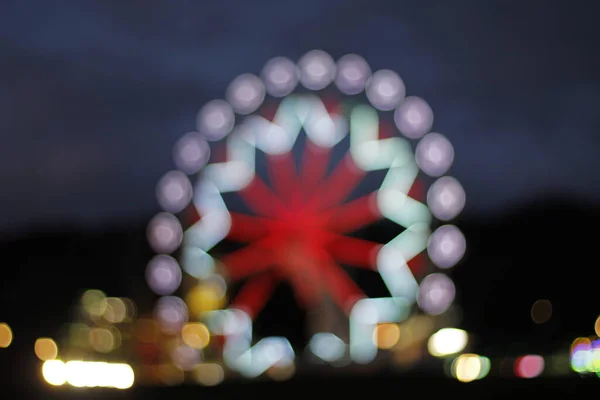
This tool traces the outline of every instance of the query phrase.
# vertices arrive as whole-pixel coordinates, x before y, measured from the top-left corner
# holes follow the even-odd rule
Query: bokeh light
[[[429,133],[420,140],[416,148],[415,153],[416,161],[422,171],[429,176],[434,177],[438,177],[446,173],[450,168],[454,160],[454,150],[452,145],[446,137],[438,133]]]
[[[100,353],[108,353],[116,349],[120,346],[121,342],[121,332],[114,328],[103,328],[97,327],[91,329],[89,333],[89,340],[92,348],[96,351]]]
[[[44,363],[42,369],[42,374],[45,381],[49,384],[53,386],[60,386],[65,384],[67,379],[66,369],[66,365],[62,361],[58,360],[49,360]]]
[[[427,250],[429,256],[432,262],[440,268],[445,269],[452,267],[460,261],[466,252],[466,239],[459,229],[453,225],[444,225],[437,228],[430,237]]]
[[[299,72],[294,62],[284,57],[275,57],[266,63],[261,73],[261,75],[267,91],[271,96],[278,97],[282,97],[291,93],[297,86],[299,79]]]
[[[84,292],[81,298],[81,303],[84,310],[90,315],[94,317],[101,317],[106,310],[107,306],[106,295],[105,293],[99,290],[92,289]]]
[[[522,378],[533,378],[537,377],[542,374],[544,370],[545,364],[543,357],[536,355],[527,355],[518,358],[515,363],[514,367],[514,371],[516,376]]]
[[[185,371],[190,371],[194,369],[201,361],[201,354],[200,350],[190,347],[186,345],[181,345],[174,348],[171,354],[174,365],[181,369]]]
[[[160,382],[165,385],[170,386],[174,386],[179,385],[183,383],[185,379],[185,371],[184,371],[171,363],[160,364],[156,369],[156,373]]]
[[[159,298],[155,306],[155,318],[162,330],[166,333],[174,334],[179,332],[188,320],[188,310],[186,304],[181,298],[173,296],[165,296],[160,298]]]
[[[122,299],[114,297],[106,297],[106,304],[107,306],[103,314],[104,319],[109,322],[115,324],[124,322],[128,317],[128,308],[126,302]]]
[[[156,194],[158,202],[164,211],[175,213],[179,212],[187,206],[192,198],[193,190],[192,186],[186,174],[177,170],[166,173],[159,181],[156,188]]]
[[[56,343],[53,339],[49,338],[38,338],[35,342],[34,346],[34,350],[36,355],[39,359],[43,361],[54,360],[58,355],[58,347]]]
[[[296,366],[292,363],[290,364],[280,365],[276,364],[269,368],[266,372],[267,376],[275,381],[284,381],[292,378],[296,371]]]
[[[459,381],[466,383],[484,378],[489,373],[491,365],[489,358],[473,354],[462,354],[454,360],[451,368],[452,370],[452,375]]]
[[[225,288],[218,281],[207,281],[198,284],[188,291],[186,298],[186,302],[188,305],[191,313],[196,316],[199,316],[205,312],[219,309],[223,307],[226,301],[225,294]]]
[[[232,81],[227,89],[226,98],[233,108],[234,111],[243,115],[251,113],[257,109],[262,103],[265,97],[265,87],[260,78],[252,74],[244,74],[239,76]]]
[[[401,333],[400,328],[397,324],[389,323],[384,324],[379,324],[375,329],[373,333],[373,342],[378,348],[383,349],[389,349],[395,346],[398,342],[400,338]]]
[[[206,325],[202,323],[198,322],[196,323],[189,323],[184,326],[181,333],[182,341],[188,346],[195,349],[203,349],[209,344],[210,340],[210,333]]]
[[[6,323],[0,323],[0,348],[5,348],[9,347],[12,342],[13,338],[13,334],[11,329],[9,325]]]
[[[158,255],[151,259],[146,270],[146,278],[148,285],[153,292],[159,295],[170,295],[178,289],[182,279],[182,273],[178,263],[173,257],[162,254],[163,255]]]
[[[204,105],[198,114],[196,127],[198,132],[204,135],[205,138],[210,141],[217,141],[225,137],[233,129],[235,122],[235,116],[232,108],[225,100],[213,100]]]
[[[430,186],[427,195],[427,202],[433,215],[437,218],[443,221],[447,221],[456,217],[463,209],[465,205],[466,197],[464,190],[460,183],[453,177],[447,176],[440,178]]]
[[[375,108],[381,111],[390,111],[397,107],[404,98],[405,94],[405,87],[404,83],[400,77],[396,72],[389,70],[377,70],[367,82],[366,93],[368,99]]]
[[[552,305],[550,301],[546,299],[540,299],[533,303],[531,310],[531,317],[533,321],[537,324],[542,324],[546,322],[551,318],[552,314]]]
[[[148,240],[153,250],[159,253],[169,254],[176,250],[181,244],[183,237],[183,231],[178,218],[171,214],[163,212],[153,217],[148,224],[147,233]]]
[[[319,90],[323,89],[333,81],[336,74],[336,64],[329,54],[321,50],[312,50],[304,55],[298,62],[298,66],[300,74],[300,83],[306,88],[312,90]]]
[[[435,357],[444,357],[458,353],[464,350],[468,343],[468,334],[464,330],[453,328],[443,328],[432,335],[428,340],[427,347],[430,354]]]
[[[65,363],[59,360],[50,360],[45,362],[42,367],[42,375],[47,383],[54,386],[59,386],[67,383],[74,387],[80,388],[89,387],[99,387],[121,389],[129,389],[134,383],[135,375],[131,365],[120,363],[97,362],[72,360]]]
[[[193,374],[195,381],[204,386],[214,386],[219,384],[223,381],[225,374],[223,368],[219,364],[213,363],[202,363],[195,368]]]
[[[419,139],[429,132],[433,124],[433,113],[429,105],[423,99],[413,96],[409,96],[403,101],[394,112],[394,118],[396,125],[401,133],[406,137],[410,139]],[[435,161],[443,156],[438,153],[431,159]],[[429,145],[436,144],[435,140],[440,138],[434,136],[433,143],[429,140]],[[438,151],[442,149],[441,142],[438,142]],[[448,157],[447,148],[445,156]]]
[[[193,174],[199,171],[209,160],[211,152],[207,141],[202,135],[196,132],[189,132],[178,140],[175,144],[173,150],[173,159],[178,169],[187,174]]]
[[[366,61],[362,57],[355,54],[348,54],[340,58],[337,63],[337,72],[335,80],[335,84],[342,93],[349,95],[354,95],[364,91],[366,84],[371,75],[371,69]]]
[[[434,273],[425,277],[421,282],[419,287],[418,304],[422,310],[431,315],[438,315],[444,313],[451,305],[454,300],[456,291],[454,284],[450,278],[444,274],[440,273]]]

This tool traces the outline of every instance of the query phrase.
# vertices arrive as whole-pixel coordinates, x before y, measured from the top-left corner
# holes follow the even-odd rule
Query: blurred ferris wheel
[[[364,364],[376,360],[382,346],[378,346],[376,330],[383,324],[397,324],[416,314],[442,316],[452,307],[456,288],[445,272],[463,258],[467,244],[460,230],[450,223],[463,209],[466,196],[460,183],[448,174],[454,160],[454,148],[444,135],[432,131],[433,114],[429,104],[419,97],[405,96],[405,84],[397,73],[384,69],[373,72],[364,59],[351,53],[336,61],[322,50],[312,50],[295,62],[283,57],[272,58],[259,75],[243,74],[232,80],[223,99],[207,102],[198,113],[196,129],[177,140],[173,153],[177,169],[164,174],[157,186],[157,197],[163,210],[148,223],[148,239],[156,255],[148,264],[146,275],[149,286],[158,297],[153,314],[162,331],[178,341],[172,357],[185,369],[211,357],[220,359],[228,369],[249,377],[259,376],[273,366],[293,366],[300,352],[308,352],[313,359],[332,364],[343,361]],[[281,283],[291,286],[298,308],[326,316],[312,325],[309,340],[299,346],[283,335],[257,336],[255,322]],[[378,276],[385,290],[375,293],[358,277],[363,272]],[[342,329],[326,322],[329,317],[342,321]],[[283,323],[288,317],[287,310],[280,310]],[[385,223],[386,234],[379,233]]]

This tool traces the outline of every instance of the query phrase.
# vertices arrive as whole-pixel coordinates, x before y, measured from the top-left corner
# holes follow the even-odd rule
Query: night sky
[[[0,6],[0,131],[3,139],[0,154],[0,231],[7,232],[33,224],[57,222],[96,226],[105,222],[138,219],[158,210],[153,190],[159,177],[173,167],[170,148],[181,135],[194,129],[195,115],[204,102],[223,96],[227,84],[240,73],[258,73],[267,60],[280,54],[296,60],[307,51],[319,47],[336,57],[353,52],[365,57],[373,69],[388,68],[397,71],[405,81],[408,94],[422,96],[432,105],[436,118],[433,130],[446,134],[454,144],[457,156],[452,172],[464,185],[468,198],[467,215],[495,213],[549,191],[587,199],[600,199],[600,180],[594,176],[599,168],[600,122],[600,56],[597,50],[596,3],[589,1],[390,1],[326,0],[233,2],[159,1],[30,1],[3,1]]]

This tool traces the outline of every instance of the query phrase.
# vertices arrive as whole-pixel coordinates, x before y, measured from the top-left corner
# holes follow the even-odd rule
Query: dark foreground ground
[[[521,399],[556,398],[573,399],[593,396],[600,388],[600,382],[597,378],[535,379],[531,380],[501,379],[491,378],[466,384],[448,379],[417,377],[413,378],[395,377],[323,380],[319,379],[289,381],[284,383],[262,382],[228,384],[215,387],[186,386],[157,388],[139,387],[124,391],[108,390],[78,390],[63,388],[49,388],[34,384],[28,388],[2,398],[9,399],[27,398],[38,399],[166,399],[172,400],[188,398],[224,400],[233,399],[309,398],[314,399],[341,398],[356,399],[383,398],[387,397],[399,399],[472,398],[483,399],[492,398],[505,399],[511,397]]]

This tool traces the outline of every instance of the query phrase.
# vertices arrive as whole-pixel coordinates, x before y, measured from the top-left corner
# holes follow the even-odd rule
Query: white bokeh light
[[[184,371],[190,371],[194,369],[201,362],[202,354],[200,350],[192,348],[185,345],[181,345],[176,347],[172,351],[171,356],[174,364],[179,368]]]
[[[162,254],[156,256],[151,259],[147,266],[146,273],[146,279],[149,287],[154,293],[162,296],[171,294],[178,289],[182,279],[182,272],[178,263],[173,257]]]
[[[466,249],[466,240],[464,236],[456,226],[450,225],[443,225],[436,229],[430,237],[427,250],[431,261],[440,268],[444,269],[452,267],[461,260],[465,253]]]
[[[300,81],[305,88],[312,90],[319,90],[324,88],[330,84],[334,79],[336,72],[336,66],[335,62],[329,54],[321,50],[314,50],[307,53],[299,60],[298,65],[300,76]]]
[[[462,211],[465,205],[466,197],[464,190],[460,183],[453,177],[447,176],[440,178],[430,186],[427,195],[427,203],[433,215],[437,218],[443,221],[447,221],[453,219]]]
[[[180,138],[174,145],[173,154],[174,161],[177,168],[187,174],[193,174],[199,171],[209,161],[210,155],[210,148],[205,138],[200,134],[196,132],[189,132]]]
[[[189,179],[185,173],[175,170],[167,173],[160,179],[156,188],[156,194],[159,205],[167,212],[176,213],[181,211],[188,205],[192,198],[193,194],[193,188]]]
[[[171,253],[179,247],[182,241],[183,235],[183,231],[178,218],[171,214],[167,213],[159,213],[149,221],[147,232],[147,236],[150,245],[155,252],[167,254]]]
[[[454,150],[452,145],[446,137],[438,133],[429,133],[422,138],[416,148],[415,153],[415,159],[421,170],[426,174],[432,177],[438,177],[446,173],[451,166],[454,160]]]
[[[181,330],[185,323],[187,323],[189,316],[187,307],[185,303],[181,298],[174,296],[165,296],[160,298],[159,298],[155,306],[154,312],[154,316],[158,323],[162,331],[172,334],[177,333]]]
[[[394,113],[394,120],[400,132],[406,137],[410,139],[416,139],[420,138],[429,132],[433,124],[433,112],[427,102],[419,97],[412,96],[406,98],[398,107]]]
[[[419,286],[418,303],[419,307],[425,312],[430,315],[439,315],[445,312],[452,304],[454,300],[456,292],[455,285],[449,277],[441,273],[434,273],[424,278]]]
[[[210,141],[216,141],[221,139],[231,132],[235,123],[235,117],[234,112],[230,104],[223,100],[212,100],[203,106],[199,112],[197,118],[197,131],[201,133]]]
[[[227,88],[226,94],[226,98],[236,113],[244,115],[254,112],[263,103],[265,96],[265,87],[261,79],[252,74],[243,74],[234,79]]]
[[[349,54],[340,58],[337,63],[337,73],[335,79],[335,83],[339,90],[344,94],[353,95],[360,93],[364,90],[367,82],[371,75],[371,70],[367,62],[361,57],[355,54]]]
[[[299,79],[299,72],[294,62],[287,58],[283,57],[276,57],[268,61],[265,65],[261,73],[262,79],[266,88],[267,93],[275,97],[283,97],[291,93],[297,86]]]
[[[389,70],[377,70],[367,82],[366,91],[367,98],[374,107],[381,111],[389,111],[396,108],[404,98],[405,94],[405,85],[403,81],[396,72]]]

